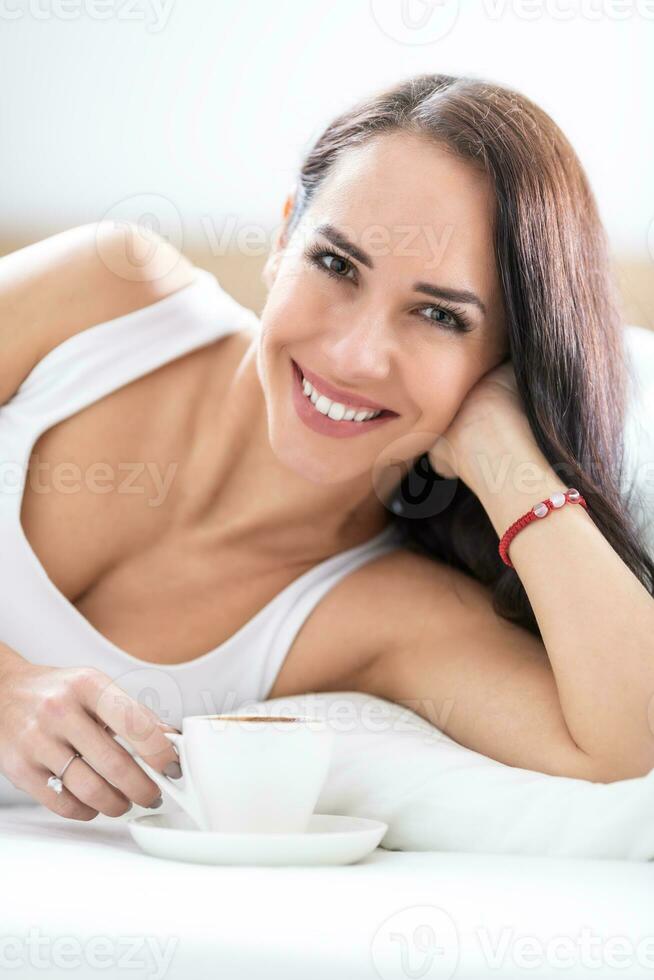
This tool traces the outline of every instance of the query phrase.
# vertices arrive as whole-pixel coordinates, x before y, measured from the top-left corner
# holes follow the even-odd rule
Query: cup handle
[[[130,746],[126,745],[120,737],[114,736],[132,756],[137,764],[144,770],[163,792],[169,794],[174,801],[190,816],[200,830],[209,830],[193,786],[186,763],[183,738],[183,734],[168,732],[162,733],[174,744],[178,751],[185,785],[184,789],[171,778],[155,770],[139,756],[134,753]]]

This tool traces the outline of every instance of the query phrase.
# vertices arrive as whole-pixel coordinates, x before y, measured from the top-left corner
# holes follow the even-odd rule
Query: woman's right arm
[[[0,771],[16,786],[56,813],[75,819],[89,820],[101,812],[115,817],[127,811],[132,800],[147,807],[160,796],[159,788],[111,735],[119,735],[159,772],[177,760],[177,753],[163,732],[170,729],[149,709],[132,699],[104,673],[88,666],[64,668],[31,664],[10,646],[0,642]],[[53,348],[84,329],[145,307],[192,283],[196,268],[165,240],[135,225],[102,222],[73,228],[0,258],[0,406],[10,400],[35,365]],[[84,758],[74,760],[66,771],[64,788],[58,796],[47,784],[48,775],[59,772],[75,750]]]
[[[119,816],[128,811],[133,801],[147,808],[161,795],[158,787],[112,735],[117,734],[157,771],[163,772],[166,766],[177,761],[177,753],[163,732],[176,730],[161,722],[153,711],[133,699],[101,671],[87,667],[61,668],[31,664],[5,644],[0,644],[0,770],[14,785],[54,812],[71,819],[90,820],[100,812],[110,816]],[[47,785],[49,775],[60,773],[74,751],[80,754],[65,771],[63,791],[59,795]]]

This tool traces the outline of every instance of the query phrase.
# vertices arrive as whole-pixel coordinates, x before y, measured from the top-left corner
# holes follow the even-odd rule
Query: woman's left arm
[[[509,556],[531,603],[553,671],[566,724],[577,745],[590,756],[619,771],[626,757],[645,774],[654,767],[654,599],[613,549],[582,504],[566,504],[524,527],[510,542]],[[478,497],[499,537],[537,502],[567,488],[538,448],[518,399],[512,367],[509,361],[483,379],[440,443],[430,453],[431,464],[446,477],[455,471]]]

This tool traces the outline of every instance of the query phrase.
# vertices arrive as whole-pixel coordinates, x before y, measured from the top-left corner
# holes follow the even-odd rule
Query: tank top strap
[[[340,553],[322,563],[293,583],[274,600],[268,612],[272,614],[265,651],[260,664],[259,695],[262,699],[267,697],[281,668],[283,662],[302,625],[320,601],[339,581],[358,568],[378,557],[400,548],[405,540],[404,528],[392,521],[379,534],[358,546]]]
[[[221,336],[243,328],[257,329],[260,321],[254,312],[242,306],[222,288],[214,275],[204,269],[196,268],[196,278],[187,286],[148,306],[87,328],[68,338],[50,351],[35,365],[6,406],[12,416],[18,416],[29,429],[30,418],[42,431],[72,415],[115,390],[172,360]]]

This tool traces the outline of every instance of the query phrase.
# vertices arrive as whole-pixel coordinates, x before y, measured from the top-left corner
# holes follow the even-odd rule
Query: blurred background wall
[[[540,104],[566,132],[586,169],[608,231],[627,322],[654,327],[654,0],[332,0],[328,3],[285,0],[0,0],[0,165],[2,204],[0,255],[76,224],[112,217],[148,222],[202,266],[211,269],[238,300],[260,313],[266,292],[259,275],[280,220],[283,201],[304,152],[332,116],[372,90],[418,72],[469,74],[514,86]]]

